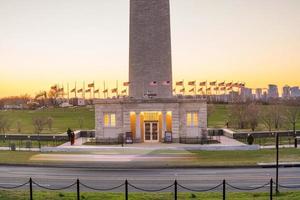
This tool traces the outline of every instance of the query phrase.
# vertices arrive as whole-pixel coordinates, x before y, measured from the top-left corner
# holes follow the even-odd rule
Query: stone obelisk
[[[165,98],[172,97],[172,72],[171,49],[170,13],[170,7],[169,0],[130,0],[130,37],[129,60],[129,97],[140,98],[145,97],[145,94],[156,94],[158,98]]]

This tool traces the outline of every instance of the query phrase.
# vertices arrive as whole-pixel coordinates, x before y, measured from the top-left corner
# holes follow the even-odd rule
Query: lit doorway
[[[147,142],[158,142],[159,140],[159,125],[158,121],[145,121],[144,124],[144,141]]]

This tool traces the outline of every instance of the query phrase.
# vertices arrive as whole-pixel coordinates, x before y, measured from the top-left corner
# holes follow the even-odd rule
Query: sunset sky
[[[40,90],[47,89],[54,83],[69,83],[72,88],[76,80],[78,84],[95,80],[96,86],[102,86],[104,79],[109,84],[114,84],[115,80],[126,81],[128,76],[129,20],[129,0],[0,0],[0,97],[28,93],[33,95]],[[266,87],[268,83],[274,83],[282,87],[285,83],[292,86],[300,84],[300,0],[171,0],[171,8],[173,75],[174,80],[194,80],[245,81],[249,87]]]

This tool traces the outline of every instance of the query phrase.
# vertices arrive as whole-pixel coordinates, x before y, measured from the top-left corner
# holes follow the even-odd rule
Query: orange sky
[[[107,81],[107,85],[115,86],[115,80],[126,81],[128,76],[129,2],[122,0],[99,1],[89,0],[85,1],[57,0],[0,0],[0,68],[1,72],[0,85],[0,97],[28,93],[33,95],[40,90],[47,89],[53,84],[60,83],[74,85],[75,81],[79,84],[95,81],[97,86],[103,87],[103,80]],[[245,81],[249,87],[266,87],[268,83],[275,83],[281,87],[285,84],[293,85],[300,85],[300,60],[299,56],[300,48],[300,0],[251,0],[246,1],[226,0],[171,0],[172,45],[173,73],[174,80],[196,80]]]

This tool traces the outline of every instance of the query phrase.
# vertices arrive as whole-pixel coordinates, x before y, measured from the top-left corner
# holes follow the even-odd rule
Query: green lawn
[[[256,166],[258,162],[274,162],[275,158],[275,149],[262,149],[264,150],[248,151],[205,151],[163,150],[159,150],[148,152],[139,152],[142,154],[149,154],[149,158],[142,161],[119,162],[118,165],[128,168],[133,167],[173,167],[184,167],[191,166],[189,167],[222,166]],[[73,164],[66,162],[45,160],[45,161],[37,159],[33,160],[31,158],[36,155],[42,156],[48,154],[69,154],[67,153],[39,153],[41,152],[0,151],[0,164],[40,164],[42,165],[46,163],[49,164]],[[300,149],[288,148],[280,149],[280,162],[300,162]],[[77,154],[95,154],[106,155],[120,153],[112,150],[113,151],[97,152],[82,152]],[[171,156],[173,159],[165,160],[158,160],[154,162],[151,158],[154,156]],[[132,150],[122,150],[122,155],[132,155]],[[101,166],[103,162],[88,163],[97,166]],[[84,165],[84,162],[80,163]]]
[[[214,107],[214,112],[212,112],[208,119],[208,127],[215,128],[222,128],[226,126],[226,122],[228,121],[228,105],[216,104]]]
[[[274,162],[275,156],[275,149],[262,149],[264,150],[246,151],[190,151],[197,156],[198,162],[201,166],[209,165],[218,166],[222,165],[233,166],[239,165],[240,166],[250,165],[254,166],[259,162]],[[290,148],[282,148],[279,153],[280,157],[280,162],[295,162],[300,161],[300,149]]]
[[[3,164],[25,164],[30,163],[30,160],[31,156],[38,154],[38,152],[23,152],[15,151],[17,152],[11,151],[0,151],[0,163]]]
[[[230,105],[222,104],[215,104],[214,106],[214,110],[208,119],[208,127],[213,128],[221,128],[226,127],[226,122],[228,121],[228,117]],[[267,130],[267,129],[261,121],[256,129],[260,131],[263,130]],[[300,129],[300,121],[299,119],[298,121],[295,128]],[[292,129],[291,128],[290,125],[286,125],[281,129],[285,130],[288,128]],[[266,107],[266,105],[262,105],[262,107]],[[250,131],[250,129],[247,129],[247,131]],[[300,115],[299,118],[300,119]]]
[[[72,200],[76,199],[76,194],[71,192],[54,192],[34,191],[33,200],[43,200],[47,199],[56,200]],[[227,198],[231,200],[254,200],[265,200],[269,199],[269,192],[254,192],[250,193],[240,192],[242,193],[234,192],[227,192]],[[129,200],[170,200],[174,199],[174,194],[169,192],[164,193],[129,193]],[[215,200],[222,199],[222,192],[197,193],[190,193],[186,192],[184,193],[178,193],[178,200],[198,200],[202,199],[209,200]],[[109,193],[81,192],[81,200],[96,200],[100,199],[119,200],[124,200],[124,193]],[[27,191],[0,191],[0,200],[29,200],[29,195]],[[294,191],[292,192],[281,192],[276,198],[274,194],[274,199],[281,200],[298,200],[300,197],[300,191]]]
[[[49,117],[53,117],[53,123],[52,130],[49,130],[46,125],[42,133],[50,133],[55,134],[67,132],[66,131],[69,126],[72,130],[80,129],[80,122],[82,117],[82,129],[94,129],[95,125],[94,124],[94,108],[80,107],[77,108],[53,108],[38,110],[22,110],[4,111],[0,111],[0,114],[7,116],[11,123],[11,127],[8,133],[17,133],[17,121],[21,121],[21,133],[32,134],[34,133],[34,128],[32,124],[32,119],[37,116]]]
[[[11,129],[6,133],[17,133],[17,122],[20,121],[21,123],[21,132],[28,134],[34,134],[34,129],[32,123],[32,118],[36,116],[52,117],[54,119],[53,124],[52,130],[49,130],[46,125],[42,133],[50,133],[54,134],[63,133],[67,130],[68,127],[75,130],[80,128],[80,119],[83,119],[82,128],[86,130],[95,129],[94,108],[82,107],[78,107],[76,108],[53,108],[38,110],[30,110],[0,111],[0,115],[4,115],[7,116],[11,123]],[[229,107],[228,105],[216,104],[214,111],[208,118],[208,127],[213,128],[220,128],[225,127],[228,120],[228,113]],[[267,130],[262,123],[260,123],[257,129],[260,130]],[[297,125],[297,129],[300,129],[300,119]]]

